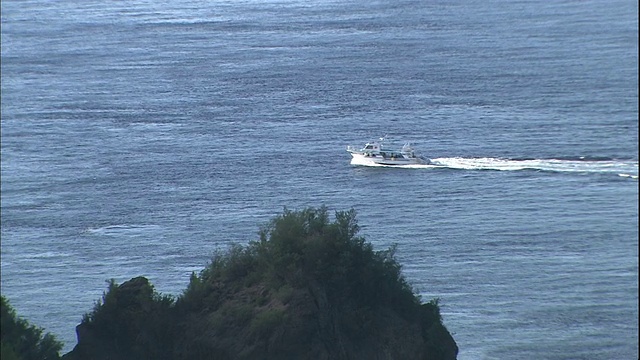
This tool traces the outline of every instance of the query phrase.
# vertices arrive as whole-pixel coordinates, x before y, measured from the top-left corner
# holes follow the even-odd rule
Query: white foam
[[[433,164],[456,169],[477,170],[515,171],[528,169],[533,170],[564,172],[580,172],[587,173],[591,172],[600,173],[621,173],[625,174],[629,172],[637,171],[637,162],[610,160],[589,161],[585,160],[538,159],[524,160],[517,160],[493,158],[467,158],[455,157],[453,158],[440,158],[432,159]],[[633,177],[638,175],[628,175]]]
[[[87,229],[87,232],[93,234],[107,236],[111,236],[127,234],[139,234],[147,231],[154,230],[158,229],[160,227],[156,225],[145,225],[123,224],[117,225],[110,225],[102,227],[95,228],[91,228]]]
[[[634,179],[638,179],[638,175],[634,175],[621,173],[617,175],[621,176],[619,177],[624,177]]]
[[[600,173],[609,173],[616,174],[622,177],[637,179],[638,175],[633,173],[638,171],[638,163],[633,161],[605,160],[596,160],[592,161],[586,160],[539,159],[533,159],[521,160],[494,158],[487,157],[481,158],[473,158],[454,157],[450,158],[435,158],[430,160],[431,164],[391,165],[382,165],[366,159],[360,158],[352,158],[351,165],[367,166],[372,167],[387,167],[421,169],[446,168],[468,170],[485,170],[508,171],[533,170],[559,172]]]

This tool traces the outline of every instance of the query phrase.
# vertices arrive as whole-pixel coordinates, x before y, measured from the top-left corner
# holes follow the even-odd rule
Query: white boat
[[[369,165],[406,165],[429,164],[429,160],[416,155],[414,150],[408,142],[400,149],[395,149],[387,147],[384,143],[384,138],[380,138],[380,141],[376,141],[367,143],[361,148],[357,148],[353,146],[347,146],[347,150],[352,156],[352,164]]]

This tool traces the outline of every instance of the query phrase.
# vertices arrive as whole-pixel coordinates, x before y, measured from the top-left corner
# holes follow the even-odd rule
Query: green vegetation
[[[43,330],[35,326],[31,325],[25,320],[17,317],[15,310],[11,307],[5,297],[1,295],[1,312],[0,316],[1,324],[0,340],[1,350],[1,358],[4,360],[51,360],[60,358],[59,353],[63,345],[56,340],[54,336],[47,332],[43,337]]]
[[[334,221],[330,221],[327,207],[294,211],[286,210],[259,230],[259,239],[244,246],[236,245],[215,254],[210,264],[198,274],[192,274],[187,289],[177,299],[157,294],[147,279],[140,277],[118,285],[113,281],[109,282],[107,291],[78,327],[78,345],[64,359],[278,359],[282,358],[381,359],[407,358],[416,359],[455,359],[458,347],[442,323],[437,298],[423,305],[402,276],[400,264],[394,258],[395,247],[378,252],[358,234],[359,229],[354,210],[336,212]]]
[[[330,222],[327,209],[323,207],[318,209],[310,208],[297,212],[286,210],[260,230],[260,240],[245,246],[235,245],[226,253],[218,253],[208,267],[198,276],[192,276],[189,286],[180,302],[185,306],[199,306],[194,303],[203,299],[203,292],[209,292],[216,283],[233,283],[239,281],[246,287],[259,282],[265,282],[275,289],[305,287],[311,279],[325,288],[333,300],[340,301],[343,296],[363,306],[390,305],[405,309],[420,302],[401,274],[401,265],[394,259],[395,247],[384,251],[374,251],[372,245],[357,235],[358,229],[355,210],[336,212],[334,222]]]
[[[118,359],[170,359],[170,348],[166,347],[172,343],[174,327],[173,310],[174,299],[170,296],[160,296],[146,278],[138,277],[118,286],[113,279],[108,282],[108,289],[103,295],[102,299],[97,302],[92,312],[84,315],[81,326],[92,331],[94,337],[101,339],[108,339],[100,344],[103,348],[116,354]],[[97,346],[91,340],[92,346]]]

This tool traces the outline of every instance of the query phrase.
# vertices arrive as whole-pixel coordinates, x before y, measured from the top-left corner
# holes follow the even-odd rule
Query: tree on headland
[[[1,360],[52,360],[60,358],[59,352],[62,348],[62,343],[58,342],[53,335],[49,333],[43,334],[43,329],[30,324],[25,320],[18,317],[15,311],[10,305],[5,297],[1,296],[0,314],[1,328],[0,334]]]
[[[458,347],[442,322],[437,298],[424,305],[401,274],[401,267],[394,257],[395,247],[377,252],[359,233],[355,210],[335,212],[335,220],[331,220],[326,206],[295,211],[286,210],[259,229],[259,239],[244,245],[233,245],[227,250],[216,253],[210,264],[198,274],[193,273],[185,292],[176,298],[158,295],[146,278],[138,277],[119,285],[111,281],[103,297],[77,328],[78,344],[64,359],[100,360],[105,359],[336,359],[406,359],[447,360],[457,358]]]

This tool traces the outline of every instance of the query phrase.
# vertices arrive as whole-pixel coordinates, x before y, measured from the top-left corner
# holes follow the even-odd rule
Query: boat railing
[[[350,152],[357,152],[360,150],[354,146],[350,145],[347,146],[347,151]]]

